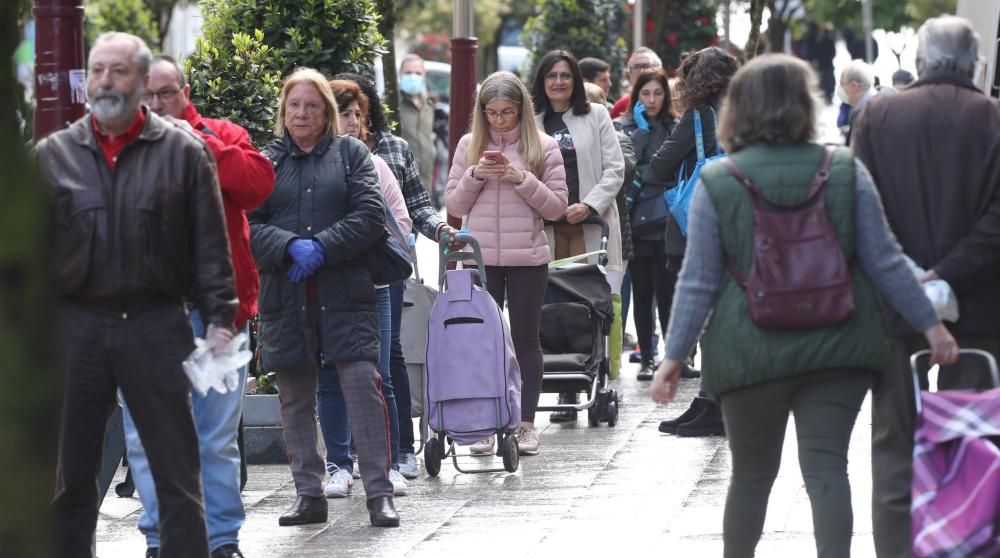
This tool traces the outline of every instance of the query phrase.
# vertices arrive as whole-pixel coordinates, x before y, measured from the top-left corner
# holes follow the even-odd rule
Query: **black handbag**
[[[640,235],[655,230],[659,230],[664,227],[669,215],[669,208],[663,194],[665,189],[658,187],[646,185],[639,192],[633,201],[630,213],[630,223],[633,234]]]
[[[383,233],[364,253],[371,279],[374,283],[379,285],[390,284],[407,278],[411,275],[413,270],[411,257],[403,239],[403,235],[383,199],[384,218]],[[350,181],[351,171],[347,153],[348,141],[341,141],[341,155],[345,168],[345,181]]]

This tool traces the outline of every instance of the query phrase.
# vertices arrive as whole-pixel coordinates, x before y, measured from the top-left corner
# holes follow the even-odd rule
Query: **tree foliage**
[[[621,2],[609,0],[535,0],[535,15],[526,22],[524,30],[525,41],[533,56],[532,66],[536,65],[542,56],[551,50],[562,49],[572,52],[576,58],[595,57],[611,62],[613,81],[617,82],[621,66],[617,61],[623,60],[626,52],[625,42],[618,32],[623,27],[625,15]]]
[[[846,26],[859,30],[863,28],[862,13],[862,4],[857,0],[803,0],[809,19],[822,23],[830,23],[836,28],[842,28]],[[908,12],[908,2],[899,0],[888,1],[872,0],[873,29],[897,30],[901,27],[913,23]]]
[[[668,0],[670,1],[650,2],[652,11],[652,32],[647,34],[645,44],[656,51],[667,69],[677,68],[684,53],[714,45],[718,42],[715,16],[718,10],[718,0]]]
[[[99,34],[110,31],[117,31],[130,33],[141,38],[155,51],[161,47],[160,35],[152,13],[142,0],[89,0],[85,7],[85,33],[87,44],[92,44]]]
[[[957,0],[909,0],[906,8],[907,14],[911,19],[915,27],[918,26],[928,19],[934,17],[944,14],[955,14],[957,7]]]
[[[281,80],[297,67],[311,67],[328,76],[343,72],[369,73],[374,56],[384,52],[385,41],[378,29],[378,15],[374,0],[202,0],[203,36],[196,42],[196,51],[187,61],[192,85],[192,98],[204,115],[232,120],[247,128],[256,144],[261,146],[272,136],[278,89]]]

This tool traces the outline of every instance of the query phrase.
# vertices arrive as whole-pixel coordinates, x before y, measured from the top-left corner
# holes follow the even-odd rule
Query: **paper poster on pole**
[[[75,104],[85,104],[86,100],[86,74],[84,69],[74,69],[68,71],[71,96],[71,102]]]

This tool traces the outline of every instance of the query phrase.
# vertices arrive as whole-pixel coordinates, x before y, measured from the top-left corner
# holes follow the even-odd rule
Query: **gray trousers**
[[[873,492],[872,498],[874,539],[876,554],[879,558],[911,558],[912,552],[910,511],[911,495],[913,442],[916,418],[914,389],[909,361],[910,354],[928,347],[923,335],[916,334],[892,339],[892,361],[883,374],[877,376],[873,388],[872,452]],[[981,359],[965,357],[959,363],[942,368],[938,380],[939,389],[970,388],[982,389],[990,386],[989,372]],[[1000,360],[1000,339],[955,335],[960,347],[984,349]],[[927,389],[926,371],[921,372],[921,387]]]
[[[346,403],[363,482],[368,499],[393,495],[392,485],[388,477],[390,464],[390,447],[387,408],[380,389],[380,377],[373,362],[364,361],[344,362],[332,355],[334,369],[319,367],[318,359],[299,366],[279,370],[276,375],[280,401],[283,433],[296,492],[299,496],[322,497],[325,473],[325,458],[319,454],[317,431],[317,391],[319,374],[334,374],[338,376]],[[318,354],[318,341],[316,322],[317,313],[310,307],[309,315],[311,323],[307,347],[317,348],[312,354]]]
[[[732,457],[732,473],[723,520],[724,558],[752,558],[762,532],[769,495],[780,466],[782,448],[789,414],[794,415],[801,469],[812,510],[818,558],[849,558],[853,521],[850,487],[847,474],[847,455],[851,434],[861,405],[871,383],[871,372],[859,369],[836,369],[809,373],[755,385],[725,393],[719,398]]]

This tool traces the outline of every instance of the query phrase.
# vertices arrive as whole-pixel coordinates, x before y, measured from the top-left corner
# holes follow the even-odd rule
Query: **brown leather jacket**
[[[63,300],[97,308],[114,308],[116,304],[150,306],[156,299],[166,302],[188,299],[199,309],[206,323],[232,325],[237,304],[232,265],[215,162],[206,145],[194,135],[148,111],[142,134],[120,152],[113,172],[105,162],[89,114],[39,142],[36,151],[39,167],[50,183],[53,194],[54,221],[53,258],[58,291]]]

